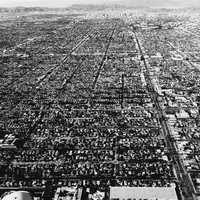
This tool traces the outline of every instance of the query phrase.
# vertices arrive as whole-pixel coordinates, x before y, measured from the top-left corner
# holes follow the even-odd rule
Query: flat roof
[[[110,198],[111,200],[114,199],[148,199],[167,200],[178,200],[177,195],[175,189],[175,187],[110,187]]]

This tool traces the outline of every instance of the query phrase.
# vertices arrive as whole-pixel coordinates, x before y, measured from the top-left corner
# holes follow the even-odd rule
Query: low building
[[[141,199],[148,200],[178,200],[178,199],[175,188],[175,184],[174,184],[170,187],[111,187],[110,190],[110,200],[143,200]]]

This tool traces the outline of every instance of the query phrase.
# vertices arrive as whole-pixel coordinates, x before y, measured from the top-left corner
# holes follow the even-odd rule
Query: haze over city
[[[1,0],[0,3],[0,7],[15,7],[20,6],[31,7],[35,6],[40,7],[67,7],[73,4],[101,4],[120,3],[125,4],[133,6],[139,6],[166,7],[170,7],[175,6],[175,7],[200,6],[200,4],[199,0],[164,0],[166,1],[160,0],[139,0],[141,1],[133,0],[106,0],[100,0],[102,1],[96,0],[60,0],[56,1],[52,0]]]

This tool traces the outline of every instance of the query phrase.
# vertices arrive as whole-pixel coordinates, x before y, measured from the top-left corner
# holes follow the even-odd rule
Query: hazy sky
[[[0,7],[7,7],[24,6],[38,6],[55,7],[64,7],[68,6],[72,4],[93,3],[105,3],[109,1],[110,2],[115,2],[120,0],[0,0]]]
[[[6,7],[25,6],[34,6],[53,7],[66,7],[72,4],[81,3],[79,4],[86,3],[99,3],[118,2],[122,2],[127,1],[132,3],[141,4],[139,3],[145,4],[149,4],[151,1],[154,5],[158,4],[162,5],[165,2],[166,5],[166,2],[173,5],[173,3],[180,5],[200,5],[200,0],[0,0],[0,7]]]

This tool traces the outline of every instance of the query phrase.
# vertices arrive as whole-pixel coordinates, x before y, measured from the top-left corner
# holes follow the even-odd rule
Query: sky
[[[72,4],[89,4],[91,3],[96,4],[118,2],[127,2],[130,4],[134,4],[144,6],[145,4],[152,5],[164,6],[169,4],[169,5],[173,6],[174,3],[174,5],[187,6],[200,6],[200,0],[0,0],[0,7],[11,7],[22,6],[29,7],[33,6],[52,7],[66,7],[71,5]]]
[[[105,3],[109,1],[110,2],[115,2],[118,0],[0,0],[0,7],[8,7],[25,6],[34,6],[51,7],[66,7],[71,5],[72,4],[80,4],[95,3],[93,4],[100,3]]]

